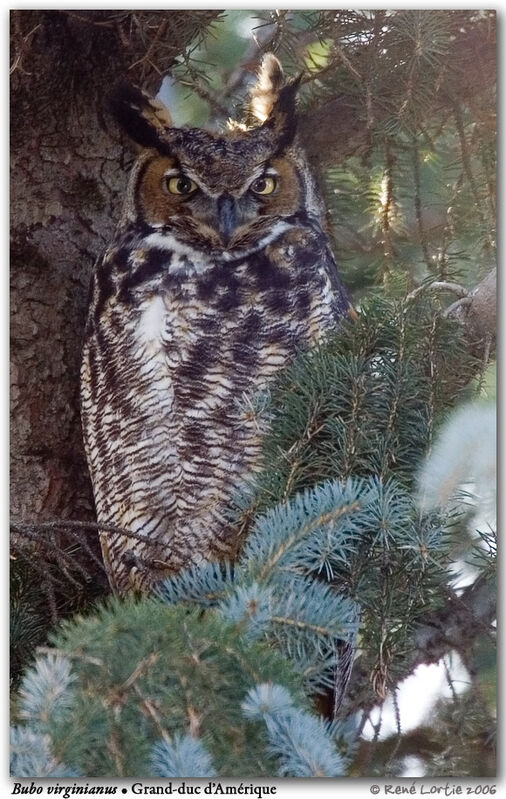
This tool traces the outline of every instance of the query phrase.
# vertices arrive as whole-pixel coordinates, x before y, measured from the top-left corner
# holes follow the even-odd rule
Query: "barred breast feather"
[[[240,541],[228,514],[232,495],[257,465],[261,440],[255,421],[237,400],[245,393],[251,394],[266,384],[298,351],[319,342],[349,309],[347,297],[340,283],[326,237],[309,214],[283,218],[259,247],[223,257],[209,256],[180,243],[163,227],[124,226],[99,262],[93,276],[82,368],[82,414],[86,453],[92,479],[105,562],[114,590],[144,589],[158,579],[203,560],[235,556]],[[110,527],[125,529],[129,534],[110,531]]]

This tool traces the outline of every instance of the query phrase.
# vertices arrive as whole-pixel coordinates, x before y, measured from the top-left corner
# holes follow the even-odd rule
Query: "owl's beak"
[[[228,243],[233,232],[237,225],[237,214],[236,203],[233,197],[226,193],[218,198],[217,206],[218,212],[218,231],[225,245]]]

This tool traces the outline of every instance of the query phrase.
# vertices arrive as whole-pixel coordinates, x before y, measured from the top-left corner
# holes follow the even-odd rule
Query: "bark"
[[[467,296],[457,301],[447,309],[446,314],[463,324],[466,332],[466,339],[472,352],[477,356],[487,360],[496,343],[497,299],[497,280],[496,269],[493,269]]]
[[[17,518],[90,517],[91,497],[84,461],[78,409],[78,379],[82,333],[84,329],[87,288],[92,264],[111,233],[125,179],[117,145],[100,123],[97,113],[97,87],[75,95],[63,109],[55,85],[42,94],[22,76],[12,92],[11,209],[11,404],[11,509]],[[33,55],[29,67],[45,75],[43,51],[38,58]],[[57,24],[48,35],[56,34]]]
[[[151,65],[152,57],[167,70],[176,56],[220,12],[214,11],[177,12],[15,11],[11,13],[12,76],[11,93],[11,510],[16,519],[92,518],[92,501],[81,439],[78,396],[80,355],[85,319],[88,281],[94,260],[111,236],[126,182],[125,151],[114,128],[109,126],[103,110],[105,96],[114,82],[127,74],[130,79],[154,89],[162,78]]]

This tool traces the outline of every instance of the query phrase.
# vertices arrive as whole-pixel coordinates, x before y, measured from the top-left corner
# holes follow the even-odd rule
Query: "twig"
[[[451,317],[458,308],[469,306],[472,304],[472,297],[467,295],[460,298],[454,302],[446,308],[443,314],[443,318]]]
[[[369,720],[374,731],[374,735],[370,742],[366,759],[363,768],[363,773],[368,773],[369,768],[372,760],[373,754],[378,742],[383,720],[383,703],[380,704],[379,711],[379,716],[378,721],[375,725],[372,721],[369,716]]]
[[[151,58],[158,42],[167,30],[169,22],[168,18],[164,18],[156,30],[145,54],[139,59],[131,64],[128,69],[130,70],[141,64],[147,63],[151,66],[156,69],[153,64]],[[159,70],[157,70],[160,74]]]
[[[328,63],[320,69],[309,72],[304,75],[301,81],[301,84],[307,84],[316,80],[320,80],[325,75],[336,70],[339,63],[343,63],[347,69],[360,84],[364,81],[361,75],[351,63],[339,46],[335,43],[333,48],[336,54],[335,58],[330,59]]]
[[[22,59],[28,50],[29,48],[29,40],[37,30],[41,27],[40,23],[34,26],[26,35],[22,35],[21,28],[19,21],[19,16],[15,16],[16,24],[16,31],[20,40],[18,52],[17,52],[9,73],[11,75],[18,69],[25,75],[29,75],[33,74],[29,72],[22,67]]]
[[[134,686],[134,684],[141,674],[150,667],[157,661],[159,656],[157,652],[152,652],[140,661],[130,675],[117,690],[118,695],[124,693]]]
[[[415,289],[409,294],[407,295],[406,300],[408,302],[416,298],[421,293],[425,291],[447,291],[455,294],[461,298],[467,298],[469,295],[469,291],[459,284],[447,281],[434,281],[430,283],[423,284]]]
[[[146,711],[148,716],[153,720],[158,731],[163,739],[170,744],[172,743],[172,739],[163,726],[156,708],[152,701],[144,697],[137,685],[133,685],[133,689],[134,691],[141,701],[141,705]]]
[[[86,580],[90,580],[90,575],[86,570],[82,564],[78,563],[74,557],[63,548],[58,546],[53,542],[44,540],[35,533],[26,530],[21,535],[30,540],[36,541],[38,544],[42,544],[49,553],[55,557],[57,563],[64,572],[66,576],[76,587],[80,587],[80,583],[65,570],[68,568],[74,568],[81,573],[82,577]],[[22,549],[15,540],[12,545],[16,549],[22,552]],[[37,568],[35,562],[33,567]]]
[[[434,347],[436,335],[438,317],[434,314],[429,335],[429,353],[430,375],[429,387],[428,408],[427,431],[427,455],[431,452],[432,448],[434,427],[435,405],[435,377],[438,366],[438,361],[435,355],[435,349]]]
[[[112,19],[104,20],[99,20],[68,10],[64,12],[66,16],[76,20],[83,23],[97,27],[113,27],[116,23],[116,18]]]
[[[70,660],[78,660],[101,667],[105,666],[103,660],[86,655],[78,651],[69,651],[47,646],[37,646],[36,653],[58,655],[64,657]]]
[[[481,223],[484,227],[484,218],[481,209],[481,201],[471,167],[471,161],[468,149],[467,144],[461,110],[456,102],[453,107],[454,117],[459,138],[463,165],[465,174],[469,183],[475,202],[476,208],[476,212]]]
[[[393,250],[391,234],[391,217],[393,210],[394,201],[393,194],[393,170],[395,161],[391,137],[386,137],[385,142],[385,160],[384,183],[384,200],[382,200],[381,217],[381,225],[383,236],[383,246],[384,262],[383,269],[384,277],[388,277],[390,271],[389,262],[393,256]]]
[[[457,702],[457,695],[453,681],[451,675],[447,660],[447,655],[443,659],[443,664],[445,675],[446,681],[451,693],[454,704]]]
[[[484,346],[488,359],[496,337],[496,327],[497,305],[496,269],[494,268],[486,276],[468,295],[469,302],[456,303],[446,311],[446,316],[459,322],[464,326],[469,348],[482,358]]]
[[[153,547],[157,546],[162,549],[166,549],[166,543],[158,542],[149,537],[139,533],[135,533],[125,528],[102,523],[73,520],[49,520],[44,522],[11,522],[11,529],[15,532],[28,537],[36,537],[36,531],[45,529],[54,530],[62,529],[71,531],[81,529],[87,529],[114,533],[146,543]]]
[[[463,651],[473,646],[476,639],[485,632],[489,634],[491,625],[496,616],[496,601],[494,592],[484,577],[478,577],[473,584],[465,588],[460,595],[450,591],[446,605],[439,610],[429,612],[424,616],[419,618],[413,636],[409,655],[399,671],[399,681],[413,673],[418,665],[436,663],[448,653],[454,650]],[[342,714],[346,716],[355,713],[360,709],[364,712],[369,712],[377,703],[377,698],[371,690],[369,675],[362,656],[355,661],[350,687],[344,700]]]
[[[399,705],[398,698],[398,690],[396,687],[392,693],[392,698],[397,732],[396,741],[385,767],[385,773],[388,774],[389,770],[393,763],[401,744],[402,738],[402,731]]]
[[[414,201],[419,237],[425,262],[430,271],[432,265],[430,259],[423,220],[421,196],[420,169],[418,143],[415,135],[413,138],[413,170],[415,193]]]

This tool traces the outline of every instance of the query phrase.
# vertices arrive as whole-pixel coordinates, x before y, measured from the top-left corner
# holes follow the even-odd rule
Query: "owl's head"
[[[111,96],[111,108],[118,123],[143,150],[132,172],[125,209],[126,219],[131,222],[142,222],[174,240],[193,248],[211,253],[243,251],[262,246],[283,227],[283,221],[295,214],[305,213],[317,216],[321,215],[321,205],[303,154],[296,144],[296,95],[299,79],[285,81],[280,63],[271,53],[264,57],[256,82],[250,92],[249,111],[257,123],[247,129],[239,126],[225,132],[212,132],[198,128],[174,128],[169,112],[159,100],[126,83],[119,84]]]

